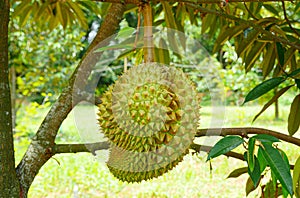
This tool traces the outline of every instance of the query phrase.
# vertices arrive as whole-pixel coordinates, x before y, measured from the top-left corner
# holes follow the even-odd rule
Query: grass
[[[61,198],[78,197],[86,198],[95,197],[137,197],[141,198],[146,197],[191,197],[210,198],[221,197],[245,197],[245,184],[248,177],[246,174],[234,179],[226,179],[229,173],[236,168],[246,166],[246,163],[238,160],[222,156],[212,160],[212,169],[210,172],[210,164],[205,162],[207,154],[202,152],[198,155],[189,155],[185,156],[184,161],[171,171],[156,179],[146,182],[130,184],[124,183],[119,181],[111,175],[105,163],[108,155],[107,151],[98,151],[96,157],[88,153],[72,154],[64,154],[56,155],[45,164],[34,181],[29,193],[29,197],[57,197]],[[281,107],[280,114],[281,120],[273,120],[273,108],[264,113],[256,122],[252,124],[252,120],[255,115],[261,108],[257,106],[246,106],[244,107],[226,107],[225,109],[219,108],[203,107],[201,110],[201,128],[214,127],[224,127],[251,126],[262,127],[282,132],[287,134],[287,120],[288,107]],[[96,110],[92,107],[81,106],[74,109],[62,125],[57,138],[57,143],[73,143],[95,141],[99,141],[103,140],[96,122]],[[295,162],[297,156],[300,152],[300,148],[283,143],[278,146],[286,151],[290,159],[291,164]],[[16,153],[17,161],[20,160],[28,144],[16,140]],[[212,146],[216,142],[218,138],[209,138],[206,137],[195,140]],[[29,126],[36,130],[46,112],[42,112],[36,120],[36,126]],[[249,197],[256,197],[257,192],[252,192]]]

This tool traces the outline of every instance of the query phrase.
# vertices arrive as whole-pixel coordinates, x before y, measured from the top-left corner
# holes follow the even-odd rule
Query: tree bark
[[[80,93],[85,84],[85,82],[97,60],[95,60],[95,56],[91,57],[88,55],[95,46],[107,38],[115,33],[123,16],[125,9],[125,5],[121,4],[112,4],[104,21],[101,25],[95,38],[89,47],[89,48],[74,72],[69,81],[69,84],[52,107],[39,128],[17,168],[17,174],[20,180],[22,197],[26,197],[29,189],[35,177],[40,169],[53,155],[52,149],[55,144],[55,138],[62,123],[78,100],[74,103],[74,96],[71,94],[74,93],[74,88],[76,93]],[[82,79],[81,83],[74,83],[78,78]],[[100,57],[101,53],[97,56]]]
[[[0,3],[0,47],[1,45],[0,54],[0,197],[19,197],[19,183],[16,175],[15,166],[14,148],[13,141],[12,121],[11,100],[9,81],[8,54],[8,34],[9,12],[10,7],[8,0],[1,0]]]

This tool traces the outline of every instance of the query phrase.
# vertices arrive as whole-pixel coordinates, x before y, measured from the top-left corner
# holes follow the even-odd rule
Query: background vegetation
[[[300,162],[296,163],[299,153],[299,146],[273,142],[270,137],[250,143],[250,139],[242,133],[235,135],[244,141],[238,148],[223,149],[220,154],[225,154],[230,150],[240,153],[245,152],[248,157],[243,158],[248,163],[222,156],[205,163],[207,155],[203,153],[187,155],[184,161],[174,170],[153,181],[127,185],[116,180],[109,173],[105,165],[106,153],[102,151],[95,157],[89,154],[61,154],[52,152],[56,145],[70,143],[82,143],[70,114],[73,107],[72,100],[72,88],[85,89],[74,83],[76,77],[87,74],[80,72],[92,70],[83,63],[93,47],[116,32],[120,35],[126,31],[143,25],[143,10],[145,5],[151,6],[154,26],[179,30],[201,43],[208,52],[216,65],[226,92],[226,119],[223,127],[256,126],[277,131],[288,135],[291,140],[299,142],[300,108],[300,79],[300,59],[299,55],[300,45],[300,1],[257,1],[247,0],[220,1],[210,0],[186,1],[151,1],[126,0],[103,3],[95,1],[19,1],[4,1],[0,3],[2,27],[8,24],[8,13],[10,17],[9,29],[0,29],[1,56],[7,54],[0,63],[1,92],[6,97],[0,98],[0,104],[12,109],[12,128],[0,124],[0,132],[6,135],[0,137],[0,145],[13,148],[11,137],[14,137],[17,167],[15,170],[13,160],[13,149],[0,149],[0,158],[6,159],[0,165],[0,181],[8,177],[6,184],[0,183],[0,195],[27,197],[27,190],[32,197],[73,197],[116,196],[161,197],[189,195],[193,197],[217,197],[221,196],[240,197],[254,190],[253,183],[257,182],[256,189],[250,196],[276,197],[281,194],[285,197],[294,195],[300,197]],[[129,52],[106,68],[100,71],[101,80],[98,84],[97,98],[123,73],[123,66],[127,59],[129,67],[143,62],[143,49],[132,48]],[[184,47],[185,43],[170,34],[167,40],[161,40],[159,46],[155,46],[157,62],[176,65],[188,61],[176,53],[158,49],[163,46]],[[197,74],[189,71],[190,76],[194,79],[198,92],[202,93],[201,128],[211,127],[210,122],[212,115],[210,89]],[[276,159],[277,163],[266,162],[266,170],[257,170],[257,162],[262,168],[263,158],[258,158],[257,149],[265,151],[265,147],[269,148],[266,153],[270,151],[281,154]],[[246,166],[246,173],[236,179],[223,180],[233,169]],[[0,111],[1,123],[11,123],[4,108]],[[208,136],[195,139],[197,144],[202,144]],[[264,112],[253,124],[254,116]],[[215,143],[222,137],[212,138],[211,143]],[[209,156],[213,158],[217,156],[212,151]],[[9,83],[5,80],[9,71]],[[4,89],[8,83],[11,89]],[[245,184],[241,189],[241,181]],[[211,162],[213,169],[209,170]],[[127,42],[126,37],[122,44]],[[77,108],[88,108],[81,106]]]

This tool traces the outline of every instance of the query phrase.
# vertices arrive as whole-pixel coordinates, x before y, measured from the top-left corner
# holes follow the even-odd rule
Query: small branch
[[[247,137],[249,133],[250,134],[267,134],[278,138],[279,139],[284,141],[295,145],[300,146],[300,139],[271,130],[266,129],[262,128],[248,127],[243,127],[239,128],[211,128],[201,129],[197,131],[196,137],[211,136],[219,136],[234,135],[238,135],[243,137]]]
[[[300,36],[299,32],[292,27],[291,22],[288,18],[286,11],[286,9],[284,1],[283,0],[281,1],[282,3],[282,8],[284,13],[284,17],[292,31],[293,31],[299,38]]]
[[[109,143],[107,142],[96,142],[96,143],[78,144],[56,144],[53,149],[52,152],[53,154],[70,153],[86,152],[90,152],[95,155],[95,151],[109,149]]]
[[[197,152],[203,151],[208,153],[211,149],[212,148],[211,146],[207,146],[196,144],[192,144],[191,147],[191,149],[195,150]],[[234,152],[231,151],[229,152],[223,155],[226,155],[224,156],[235,158],[240,160],[245,161],[244,156],[241,154]]]
[[[245,2],[243,3],[247,11],[250,15],[250,16],[256,20],[258,20],[258,17],[257,19],[249,9],[246,3]]]

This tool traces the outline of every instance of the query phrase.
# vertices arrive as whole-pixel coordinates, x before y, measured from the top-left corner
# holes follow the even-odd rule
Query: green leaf
[[[234,170],[229,174],[227,178],[236,178],[243,174],[247,173],[248,171],[248,167],[241,167],[243,168],[239,168]]]
[[[87,29],[88,27],[87,21],[83,11],[82,10],[79,5],[80,4],[77,4],[71,1],[67,1],[66,4],[68,4],[71,9],[75,14],[77,16],[76,18],[80,24],[81,24],[84,29]]]
[[[168,49],[168,47],[164,39],[161,38],[159,42],[159,50],[158,48],[159,52],[158,50],[159,59],[160,61],[158,62],[168,65],[170,64],[170,55]]]
[[[161,2],[162,5],[165,13],[165,19],[167,27],[173,29],[177,29],[177,28],[174,16],[171,5],[167,2],[163,2],[165,1]]]
[[[246,190],[245,188],[246,192],[246,196],[247,196],[258,187],[255,187],[251,178],[250,177],[247,179],[246,186]]]
[[[261,65],[263,73],[264,78],[265,77],[270,73],[274,66],[276,56],[275,51],[275,44],[274,42],[268,47],[267,45],[266,49],[266,53],[263,58],[262,64]]]
[[[25,8],[23,12],[18,16],[20,16],[19,19],[20,26],[23,27],[25,25],[29,18],[32,12],[32,8],[33,7],[29,6]]]
[[[296,53],[294,53],[291,59],[291,65],[290,69],[293,71],[297,69]]]
[[[270,12],[277,16],[278,16],[278,12],[273,5],[275,4],[266,4],[266,3],[262,5]]]
[[[262,113],[276,101],[277,101],[279,97],[283,95],[286,91],[290,89],[293,85],[289,85],[291,86],[288,86],[278,91],[263,107],[259,113],[255,116],[252,122],[254,122]]]
[[[57,16],[59,21],[63,27],[64,28],[66,28],[67,22],[68,21],[63,19],[66,17],[62,17],[64,16],[62,15],[66,13],[62,11],[62,9],[61,5],[64,6],[59,2],[57,2],[56,5],[56,16]]]
[[[293,193],[293,187],[292,178],[290,172],[290,167],[289,169],[286,165],[286,163],[278,150],[274,148],[271,144],[267,143],[263,143],[263,149],[261,150],[263,155],[271,169],[271,171],[273,171],[283,187],[287,189],[290,195],[294,194]]]
[[[299,90],[300,88],[300,79],[295,79],[295,82],[298,88]]]
[[[210,151],[207,158],[207,161],[211,159],[226,153],[237,147],[245,141],[240,137],[238,136],[227,136],[218,141]]]
[[[279,142],[281,141],[277,138],[273,136],[266,134],[258,134],[252,137],[253,138],[260,141],[261,142],[267,142],[271,143],[275,142]]]
[[[297,69],[293,71],[289,74],[288,75],[289,77],[293,77],[297,76],[300,72],[300,68]]]
[[[257,160],[259,161],[260,167],[260,171],[263,172],[267,166],[268,165],[267,162],[262,153],[262,149],[260,146],[257,153]]]
[[[245,66],[246,72],[249,72],[258,58],[261,53],[261,52],[264,48],[266,44],[265,42],[255,42],[251,48],[250,49],[246,56],[245,61]]]
[[[243,53],[251,47],[254,42],[255,41],[256,41],[258,36],[260,32],[258,30],[254,29],[249,32],[251,33],[248,33],[246,39],[245,37],[239,45],[236,51],[238,56],[242,56]]]
[[[116,39],[122,39],[127,38],[131,36],[132,36],[135,31],[135,28],[129,27],[125,27],[121,29],[118,33],[116,37]]]
[[[255,158],[254,154],[255,144],[256,139],[254,138],[250,138],[248,142],[248,146],[247,159],[249,170],[252,172],[254,170],[255,162]]]
[[[274,182],[277,182],[273,180],[270,180],[265,186],[263,190],[264,197],[270,198],[274,198],[275,196],[276,190],[276,186],[274,186]]]
[[[222,29],[221,29],[219,34],[214,45],[213,52],[214,53],[218,52],[224,44],[229,38],[229,33],[233,32],[232,31],[232,28],[230,28],[227,26],[223,26]]]
[[[295,48],[289,48],[284,54],[284,63],[283,67],[284,67],[289,63],[290,63],[291,60],[295,54],[296,50]]]
[[[276,43],[276,49],[279,63],[282,68],[284,65],[284,57],[285,51],[281,43],[277,42]]]
[[[277,180],[278,180],[275,173],[272,171],[271,172],[271,182],[269,183],[272,183],[274,188],[276,188],[277,184]]]
[[[294,166],[293,177],[293,185],[294,193],[296,197],[296,198],[300,198],[300,156],[299,156]]]
[[[258,85],[248,93],[245,99],[244,104],[247,102],[254,100],[258,98],[271,90],[276,87],[280,84],[285,81],[285,78],[283,77],[276,77],[265,81]]]
[[[253,182],[253,183],[256,188],[260,180],[261,176],[260,166],[259,162],[256,157],[257,156],[254,156],[255,160],[254,161],[254,166],[252,171],[251,171],[249,166],[248,171],[248,173],[250,177]]]
[[[298,131],[300,123],[300,94],[294,98],[294,99],[291,105],[290,111],[288,119],[288,131],[291,136],[295,134]]]
[[[282,157],[285,162],[288,169],[290,169],[290,165],[289,160],[286,154],[283,150],[279,149],[278,150],[280,153]]]

